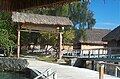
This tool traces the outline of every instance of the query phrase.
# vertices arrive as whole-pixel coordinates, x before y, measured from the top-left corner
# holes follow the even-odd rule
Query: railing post
[[[95,70],[95,61],[93,59],[92,64],[92,70]]]
[[[111,58],[111,48],[109,48],[108,51],[108,58]]]
[[[115,70],[115,75],[117,78],[117,70],[118,70],[116,65]]]
[[[80,56],[83,57],[83,50],[81,48],[80,52],[81,50]]]
[[[57,73],[54,73],[53,75],[53,79],[57,79]]]
[[[83,49],[82,51],[82,57],[83,55]]]
[[[101,63],[99,69],[99,79],[104,79],[104,65],[105,64]]]
[[[100,56],[100,49],[98,49],[98,59]]]
[[[90,58],[90,51],[92,50],[89,50],[88,54],[88,58]]]
[[[49,76],[51,73],[51,67],[47,72],[47,76]],[[46,78],[49,79],[51,79],[51,77]]]

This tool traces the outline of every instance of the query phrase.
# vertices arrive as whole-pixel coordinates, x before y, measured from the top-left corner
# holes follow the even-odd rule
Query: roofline
[[[102,41],[106,41],[105,42],[109,41],[114,40],[113,38],[109,38],[108,40],[107,36],[109,35],[113,32],[119,27],[120,27],[120,25],[118,26],[106,35],[102,38]],[[115,38],[115,40],[116,40],[116,39]]]
[[[29,13],[25,13],[21,12],[23,13],[17,12],[13,12],[12,14],[12,18],[13,22],[25,23],[38,24],[43,25],[41,24],[46,25],[52,25],[65,26],[73,26],[73,25],[72,21],[68,18],[67,17],[53,16],[45,15],[35,14]],[[65,22],[60,22],[63,21]],[[44,19],[41,19],[42,18]]]
[[[100,45],[109,44],[107,42],[99,41],[80,41],[80,43],[85,44],[102,44]]]

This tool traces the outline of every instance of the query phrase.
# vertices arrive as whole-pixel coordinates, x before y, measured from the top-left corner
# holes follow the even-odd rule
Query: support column
[[[62,32],[60,32],[59,35],[59,50],[58,55],[58,59],[61,60],[62,56],[62,52],[61,54],[62,48]]]
[[[18,43],[17,48],[17,58],[21,57],[20,56],[20,30],[18,30],[18,34],[17,45]]]

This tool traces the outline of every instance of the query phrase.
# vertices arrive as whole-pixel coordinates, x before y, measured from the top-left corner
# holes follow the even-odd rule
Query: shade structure
[[[52,32],[57,32],[57,28],[56,30],[57,26],[58,28],[68,26],[73,26],[73,24],[71,20],[68,19],[70,18],[65,17],[53,16],[41,15],[37,14],[25,13],[13,12],[12,14],[12,18],[13,22],[21,23],[22,24],[21,28],[32,30],[46,31],[47,33],[47,31]]]
[[[20,10],[34,7],[39,7],[37,6],[42,7],[47,7],[52,6],[61,5],[65,3],[68,3],[74,1],[81,1],[79,0],[0,0],[0,10],[3,11],[1,10],[6,11],[16,11]]]
[[[25,13],[13,12],[12,17],[13,22],[15,22],[20,23],[21,27],[18,31],[18,45],[17,56],[19,59],[20,51],[20,31],[23,31],[23,30],[20,30],[22,29],[26,29],[32,31],[30,30],[35,31],[35,30],[42,31],[46,31],[50,32],[48,31],[54,31],[55,33],[55,30],[58,26],[60,31],[61,29],[62,27],[67,26],[72,26],[73,24],[71,20],[68,19],[70,18],[65,17],[53,16],[41,15],[35,14]],[[59,48],[58,59],[61,59],[62,57],[61,51],[62,49],[62,33],[61,31],[58,32],[59,36]],[[27,30],[24,30],[25,32]]]

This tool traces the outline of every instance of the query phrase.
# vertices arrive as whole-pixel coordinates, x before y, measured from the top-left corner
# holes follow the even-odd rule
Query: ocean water
[[[12,72],[0,72],[0,79],[30,79],[28,78],[23,74]]]

